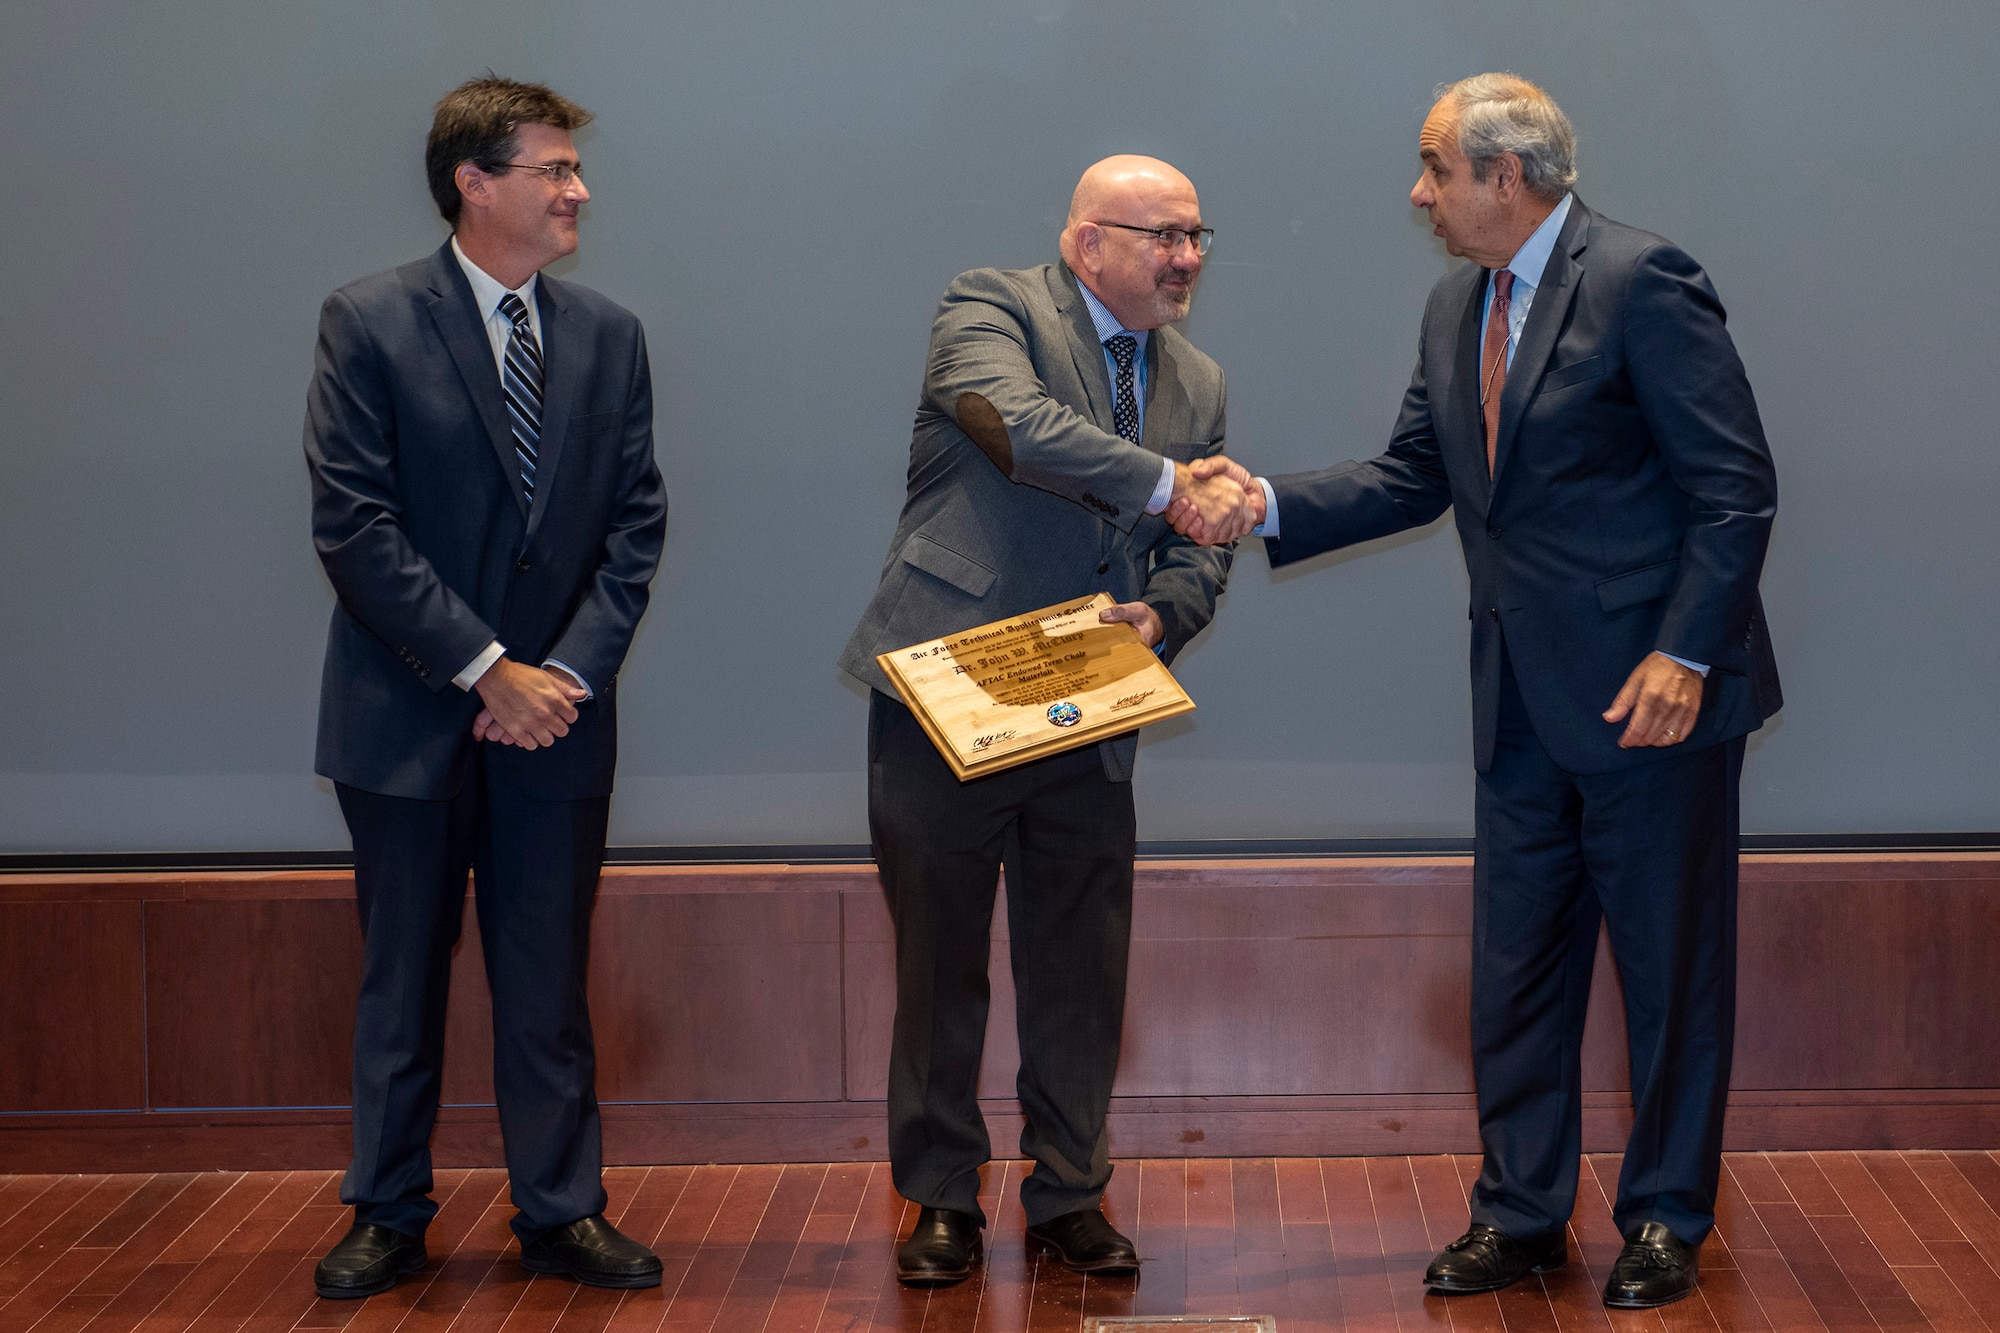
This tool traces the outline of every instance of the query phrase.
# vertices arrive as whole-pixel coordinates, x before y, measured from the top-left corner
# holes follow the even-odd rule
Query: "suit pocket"
[[[570,419],[569,428],[572,437],[582,437],[615,427],[626,414],[620,410],[607,411],[573,415]]]
[[[937,578],[974,597],[984,596],[998,577],[993,569],[920,533],[911,537],[901,553],[904,562]]]
[[[1539,388],[1543,392],[1548,392],[1600,377],[1605,369],[1602,354],[1590,356],[1563,366],[1553,368],[1542,377]]]
[[[1667,561],[1643,567],[1597,582],[1595,589],[1602,611],[1609,613],[1668,596],[1677,584],[1680,566],[1679,557]]]

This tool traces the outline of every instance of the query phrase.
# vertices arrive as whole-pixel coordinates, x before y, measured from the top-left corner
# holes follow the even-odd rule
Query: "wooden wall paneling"
[[[1600,928],[1580,1059],[1582,1086],[1587,1093],[1612,1093],[1629,1097],[1630,1075],[1622,990],[1609,942],[1608,929]]]
[[[601,1102],[838,1100],[842,1095],[840,896],[826,892],[716,892],[601,896],[593,925],[590,993],[598,1056],[598,1094]]]
[[[494,1104],[492,1055],[491,1004],[473,893],[469,889],[463,907],[460,937],[453,951],[440,1100],[446,1106],[490,1107]]]
[[[1113,1098],[1110,1119],[1114,1154],[1129,1157],[1332,1156],[1478,1151],[1472,1098],[1351,1096],[1334,1098]],[[19,1115],[0,1121],[0,1171],[68,1172],[241,1169],[340,1169],[348,1159],[351,1126],[345,1108],[286,1110]],[[608,1104],[604,1107],[605,1159],[608,1165],[717,1162],[883,1161],[883,1103],[857,1102]],[[1996,1092],[1834,1091],[1812,1094],[1787,1091],[1733,1093],[1724,1144],[1730,1151],[1782,1151],[1839,1148],[1983,1148],[2000,1141],[2000,1096]],[[440,1114],[433,1150],[438,1167],[495,1166],[503,1162],[496,1115],[491,1107],[446,1107]],[[1630,1129],[1629,1107],[1616,1094],[1585,1094],[1585,1151],[1617,1151]],[[1017,1105],[997,1099],[983,1103],[997,1152],[1011,1154],[1022,1124]]]
[[[1,1159],[19,1169],[338,1166],[345,1158],[349,1031],[361,947],[347,875],[320,872],[279,875],[0,877],[0,991],[16,1021],[0,1037]],[[1470,912],[1465,860],[1142,863],[1138,871],[1131,1004],[1112,1117],[1118,1152],[1176,1155],[1461,1151],[1475,1133],[1464,1039]],[[592,983],[610,1161],[878,1159],[893,987],[889,922],[872,867],[626,867],[606,872],[596,924]],[[2000,1044],[1984,1020],[2000,998],[2000,972],[1987,961],[2000,926],[2000,856],[1749,858],[1744,861],[1738,1059],[1726,1142],[1739,1149],[1983,1146],[2000,1139]],[[469,921],[454,970],[445,1101],[436,1142],[440,1164],[497,1163],[500,1143],[491,1103],[489,1010],[475,924]],[[1616,975],[1601,941],[1584,1051],[1586,1146],[1615,1150],[1630,1121]],[[988,1053],[980,1085],[1000,1147],[1019,1130],[1003,886],[993,928]],[[142,1104],[145,1059],[152,1060],[155,1113],[86,1114]]]
[[[1746,884],[1740,911],[1739,1030],[1734,1088],[2000,1088],[2000,1028],[1989,1017],[2000,1013],[2000,967],[1995,966],[1995,941],[2000,939],[2000,880],[1915,877],[1831,882],[1821,879]]]
[[[1449,883],[1295,885],[1184,884],[1143,875],[1137,891],[1126,1026],[1116,1094],[1132,1096],[1169,1096],[1467,1092],[1472,1086],[1467,1047],[1470,906],[1463,886]]]
[[[350,1101],[353,1016],[361,969],[361,938],[351,894],[343,897],[288,897],[260,899],[235,894],[146,903],[147,1029],[153,1108],[344,1106]]]
[[[33,1112],[139,1109],[145,1099],[145,1058],[142,902],[129,899],[0,902],[0,1055],[0,1110]]]
[[[727,882],[713,893],[686,877],[627,876],[607,877],[593,914],[589,987],[600,1102],[838,1100],[842,1095],[840,897],[813,884],[790,892],[753,889]],[[470,896],[455,958],[448,1021],[443,1101],[450,1105],[492,1105],[492,1011],[474,899]]]
[[[845,1053],[844,1097],[851,1101],[878,1102],[884,1099],[895,1000],[893,934],[889,913],[878,881],[841,892],[843,976],[842,981],[842,1016]]]

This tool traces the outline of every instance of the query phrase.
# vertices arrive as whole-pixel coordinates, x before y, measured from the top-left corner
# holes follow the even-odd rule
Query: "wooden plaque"
[[[1109,594],[1099,593],[877,656],[878,662],[960,780],[967,780],[1103,740],[1192,710],[1195,705],[1131,624],[1099,622],[1098,613],[1114,604]]]

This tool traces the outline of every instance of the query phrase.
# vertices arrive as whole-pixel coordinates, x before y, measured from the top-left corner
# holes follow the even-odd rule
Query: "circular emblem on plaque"
[[[1081,719],[1082,715],[1080,708],[1072,702],[1062,701],[1050,706],[1047,712],[1048,719],[1054,726],[1066,728],[1076,725]]]

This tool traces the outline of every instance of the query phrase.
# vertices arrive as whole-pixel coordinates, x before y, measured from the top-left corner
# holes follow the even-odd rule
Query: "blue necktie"
[[[505,349],[502,381],[526,498],[532,509],[536,475],[544,383],[542,357],[523,301],[510,292],[499,303],[500,312],[512,322],[512,331]]]

